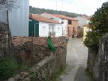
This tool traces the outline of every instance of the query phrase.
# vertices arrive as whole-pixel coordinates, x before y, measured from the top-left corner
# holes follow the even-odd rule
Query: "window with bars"
[[[70,20],[68,20],[68,24],[72,24],[72,21]]]

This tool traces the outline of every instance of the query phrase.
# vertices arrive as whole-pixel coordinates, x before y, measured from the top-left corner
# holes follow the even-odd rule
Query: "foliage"
[[[19,64],[19,70],[24,71],[24,70],[28,70],[30,67],[30,65],[28,64]]]
[[[37,76],[38,78],[38,73],[36,72],[32,72],[31,75],[31,81],[36,81]]]
[[[95,49],[96,53],[98,51],[99,43],[100,36],[97,36],[99,35],[95,32],[88,32],[87,37],[84,42],[86,46],[92,49]]]
[[[0,80],[2,80],[7,79],[13,75],[18,68],[18,64],[17,63],[14,59],[10,58],[2,58],[4,59],[0,60]]]
[[[99,46],[99,41],[101,40],[102,36],[104,36],[107,32],[108,34],[108,2],[105,2],[102,6],[102,7],[98,9],[92,17],[91,19],[90,26],[90,27],[92,30],[90,33],[89,31],[86,39],[84,42],[86,46],[92,48],[97,51]]]
[[[65,72],[66,66],[65,66],[63,67],[59,70],[59,71],[52,75],[52,77],[50,77],[47,75],[44,77],[41,78],[45,80],[43,81],[49,81],[49,78],[53,79],[50,81],[57,81],[57,80],[60,76],[61,74]],[[38,81],[40,78],[41,74],[38,72],[32,72],[31,75],[31,81]]]
[[[30,6],[29,9],[30,7],[30,13],[39,14],[46,12],[52,14],[60,14],[72,17],[81,16],[80,14],[73,13],[64,11],[60,11],[47,9],[35,8]]]
[[[0,80],[4,80],[9,78],[13,76],[15,74],[22,71],[27,70],[29,69],[29,65],[27,64],[18,64],[16,60],[10,57],[4,57],[4,58],[0,60]]]
[[[57,81],[59,78],[65,71],[67,67],[66,65],[65,67],[63,67],[52,77],[52,81]]]

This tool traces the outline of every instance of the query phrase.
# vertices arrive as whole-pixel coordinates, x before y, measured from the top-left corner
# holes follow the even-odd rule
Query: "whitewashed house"
[[[79,16],[77,17],[76,17],[79,22],[79,27],[83,28],[85,26],[83,25],[89,24],[90,20],[90,18],[89,17]]]
[[[63,29],[60,23],[54,20],[50,19],[46,17],[44,17],[40,15],[34,14],[30,14],[29,27],[29,36],[43,37],[48,37],[49,36],[54,37],[58,37],[63,36],[62,29]]]
[[[9,24],[9,28],[12,36],[28,36],[28,32],[29,20],[29,0],[3,0],[6,1],[5,4],[0,4],[0,22],[7,24]]]
[[[56,21],[62,24],[60,25],[62,29],[62,36],[67,36],[68,33],[67,28],[68,24],[68,20],[66,19],[61,18],[57,17],[53,14],[51,14],[44,12],[46,13],[42,13],[41,16],[43,16]]]

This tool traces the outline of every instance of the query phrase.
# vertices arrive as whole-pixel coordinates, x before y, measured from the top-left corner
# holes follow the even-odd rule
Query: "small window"
[[[62,22],[61,20],[61,24],[64,24],[63,20]]]
[[[53,20],[55,18],[49,18]]]
[[[68,20],[68,24],[72,24],[72,21],[70,20]]]

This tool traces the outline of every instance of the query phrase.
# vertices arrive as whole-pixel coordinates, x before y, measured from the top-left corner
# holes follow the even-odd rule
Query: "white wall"
[[[39,37],[48,37],[49,35],[49,23],[39,22]]]
[[[48,37],[49,36],[49,32],[56,32],[55,33],[55,37],[58,37],[63,36],[63,26],[60,24],[53,24],[49,23],[39,22],[39,37]],[[54,30],[52,31],[52,27],[54,27]]]
[[[63,26],[60,24],[56,24],[55,27],[55,31],[56,35],[55,33],[56,37],[63,36]]]
[[[68,32],[68,20],[61,20],[65,23],[62,24],[63,28],[63,36],[67,36]]]
[[[69,32],[67,31],[68,20],[63,19],[56,17],[52,15],[47,13],[43,13],[43,14],[41,14],[42,16],[49,18],[49,19],[55,20],[55,21],[58,21],[59,23],[63,22],[63,24],[58,24],[58,25],[56,25],[56,27],[64,27],[62,28],[62,31],[63,32],[62,35],[61,35],[57,32],[57,36],[67,36],[67,32]],[[58,32],[59,30],[57,30],[58,28],[56,29]],[[60,25],[61,25],[61,26]],[[61,30],[60,31],[61,31]]]
[[[28,32],[29,18],[29,0],[17,0],[16,5],[18,5],[18,8],[15,8],[9,11],[9,24],[12,36],[28,36]]]

